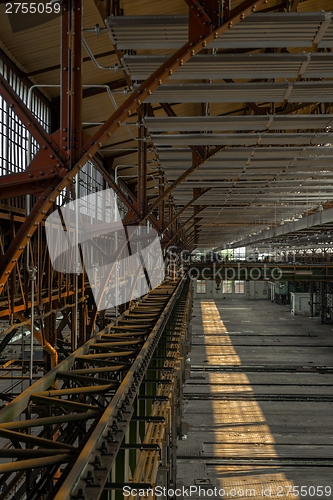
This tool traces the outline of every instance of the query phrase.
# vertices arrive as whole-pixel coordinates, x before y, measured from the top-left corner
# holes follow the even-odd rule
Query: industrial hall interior
[[[24,2],[0,0],[0,500],[204,500],[333,500],[333,0],[39,0]]]

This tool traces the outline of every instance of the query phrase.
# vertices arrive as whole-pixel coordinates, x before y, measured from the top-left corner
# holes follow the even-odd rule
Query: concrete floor
[[[332,324],[322,325],[319,319],[291,315],[287,306],[274,304],[268,301],[247,301],[243,299],[209,300],[195,299],[192,323],[192,350],[189,354],[191,361],[191,376],[184,388],[184,411],[183,420],[189,424],[188,438],[178,442],[178,487],[193,487],[191,492],[187,490],[192,499],[206,498],[219,499],[269,499],[299,500],[312,498],[333,499],[333,339]]]

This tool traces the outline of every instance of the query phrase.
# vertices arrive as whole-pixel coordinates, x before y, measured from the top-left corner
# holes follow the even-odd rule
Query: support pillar
[[[145,139],[146,137],[146,129],[143,124],[140,124],[139,131],[138,159],[138,197],[137,195],[140,216],[143,218],[147,211],[147,144]]]
[[[198,217],[194,217],[194,242],[197,246],[198,242],[198,228],[199,228],[198,224],[200,220],[200,218]],[[198,206],[194,205],[193,209],[194,211],[194,215],[195,215],[199,214],[200,210]]]
[[[73,167],[82,155],[82,129],[81,106],[82,94],[81,71],[82,57],[81,50],[82,42],[81,38],[82,26],[82,0],[68,0],[62,3],[63,14],[62,15],[62,36],[61,59],[61,150],[67,154],[69,168]]]
[[[166,200],[162,199],[159,205],[159,219],[161,231],[163,234],[165,223],[165,201]],[[164,177],[162,170],[160,171],[159,180],[159,196],[161,196],[164,191],[165,178]]]
[[[65,153],[67,167],[70,171],[82,156],[82,115],[81,111],[82,103],[82,56],[81,52],[82,42],[82,0],[65,0],[62,4],[62,9],[61,68],[61,123],[60,144],[62,152]],[[74,286],[74,304],[71,315],[71,348],[73,352],[78,346],[78,293],[80,268],[81,264],[78,252],[78,245],[76,244],[75,266],[77,270],[73,278]],[[76,184],[75,189],[71,189],[72,196],[79,197],[79,188],[78,184],[79,180],[78,174],[76,177]],[[77,217],[76,224],[78,228],[79,221],[79,217]],[[81,313],[84,311],[80,308]]]

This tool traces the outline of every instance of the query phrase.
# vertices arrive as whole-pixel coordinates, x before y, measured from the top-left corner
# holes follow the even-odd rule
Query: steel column
[[[82,22],[82,0],[66,0],[62,5],[62,40],[61,53],[62,57],[61,64],[61,129],[60,140],[61,150],[66,154],[69,167],[72,168],[82,155],[82,128],[81,109],[82,95],[81,72],[82,57],[81,52],[82,40],[81,42]]]
[[[142,219],[145,216],[147,207],[147,148],[146,135],[147,131],[142,122],[139,127],[138,155],[138,175],[137,194],[137,198],[140,215]]]
[[[165,203],[164,198],[160,203],[159,208],[158,206],[159,213],[159,217],[160,229],[162,233],[164,232],[165,228],[164,229],[165,211]],[[164,191],[165,181],[163,172],[160,169],[159,180],[159,192],[158,190],[159,198],[163,193]]]

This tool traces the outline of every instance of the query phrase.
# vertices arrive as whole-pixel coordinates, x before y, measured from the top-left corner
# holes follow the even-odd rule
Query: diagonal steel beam
[[[104,21],[109,17],[110,13],[107,9],[104,2],[100,0],[94,0],[95,5],[98,10],[101,17]]]
[[[105,180],[109,185],[115,192],[120,200],[124,203],[129,210],[133,212],[134,216],[138,221],[140,218],[139,212],[136,207],[136,201],[132,192],[128,188],[126,184],[120,179],[118,180],[118,184],[116,184],[114,178],[104,167],[100,165],[98,161],[94,162],[95,167],[102,175]],[[156,219],[152,217],[151,220],[153,225],[157,228],[157,223]],[[126,191],[127,197],[119,187],[120,184]],[[130,219],[129,224],[135,222]]]
[[[150,208],[148,212],[140,224],[143,224],[146,220],[148,216],[152,213],[161,202],[163,200],[170,194],[173,189],[186,179],[189,175],[195,171],[208,160],[214,156],[220,151],[225,148],[225,146],[221,146],[216,148],[208,154],[206,158],[202,159],[196,152],[193,152],[193,164],[170,185],[160,194]]]
[[[176,214],[164,229],[164,231],[168,229],[179,217],[184,211],[192,205],[194,201],[195,201],[211,189],[209,186],[209,188],[198,190],[200,189],[195,189],[196,192],[193,198]]]
[[[259,108],[259,106],[255,103],[248,102],[247,101],[246,106],[252,109],[256,114],[261,115],[266,114],[263,110]],[[229,78],[224,78],[223,80],[227,83],[235,83],[233,79]]]
[[[23,442],[31,444],[35,446],[38,446],[46,448],[65,449],[70,451],[74,449],[74,446],[65,443],[61,443],[57,441],[53,441],[49,439],[39,437],[26,434],[20,433],[16,431],[8,430],[0,427],[0,436],[9,439],[13,442]]]
[[[56,176],[52,173],[50,177],[35,179],[32,183],[30,179],[26,179],[26,173],[6,175],[0,178],[0,200],[23,196],[27,194],[35,195],[35,196],[44,191],[48,185],[51,179]]]
[[[219,13],[220,7],[219,0],[185,0],[189,7],[189,29],[188,34],[190,42],[196,40],[198,34],[205,35],[209,34],[221,24],[220,11]]]
[[[49,155],[49,165],[54,163],[54,168],[58,171],[59,167],[63,166],[65,159],[62,155],[58,144],[54,138],[43,129],[37,119],[22,101],[2,75],[0,75],[0,94],[1,94],[11,110],[16,114],[28,131],[32,134],[43,149],[48,151]]]
[[[298,6],[301,0],[293,0],[292,5],[290,9],[290,12],[297,12],[298,8]]]
[[[201,206],[197,212],[193,214],[184,222],[181,225],[174,234],[173,234],[171,239],[167,242],[166,247],[169,246],[169,245],[179,233],[180,232],[182,231],[186,224],[187,224],[195,217],[197,217],[198,213],[200,213],[204,208],[205,210],[206,206]],[[196,224],[203,218],[201,217],[191,225],[189,229],[195,224]]]
[[[194,227],[197,223],[197,222],[201,220],[201,218],[199,218],[198,221],[194,221],[189,227],[188,230],[191,230],[193,226]],[[167,246],[169,246],[169,243],[171,243],[176,235],[177,234],[175,234],[170,241]],[[191,217],[191,218],[187,220],[188,223],[190,219],[194,217]]]
[[[6,254],[0,277],[0,290],[3,288],[25,247],[37,228],[38,224],[42,221],[58,195],[62,190],[69,185],[75,176],[109,139],[112,135],[146,98],[180,67],[203,49],[211,42],[229,30],[248,16],[269,0],[246,0],[232,11],[230,19],[212,32],[202,38],[200,33],[196,41],[188,42],[178,50],[159,68],[131,94],[96,133],[84,146],[84,153],[82,157],[60,183],[55,183],[43,192],[32,209],[30,215],[17,233]],[[145,217],[143,222],[159,204],[163,198],[159,197]],[[178,181],[177,185],[193,171],[189,169]],[[192,166],[194,172],[200,165]],[[170,193],[172,187],[167,190]]]
[[[62,463],[68,461],[68,455],[64,454],[59,454],[59,455],[47,457],[39,458],[35,458],[26,460],[20,460],[0,465],[0,473],[4,474],[5,473],[11,473],[23,470],[30,469],[34,469],[39,467],[43,467],[50,466]]]
[[[169,117],[177,117],[177,115],[170,104],[165,103],[161,103],[161,106],[162,108]],[[203,148],[196,146],[190,145],[191,150],[197,154],[203,161],[204,159],[204,155]],[[185,132],[180,132],[183,133]]]
[[[203,2],[198,0],[185,0],[190,9],[190,13],[194,15],[196,17],[198,17],[198,21],[200,24],[202,28],[206,28],[207,26],[211,26],[213,23],[211,16],[208,12],[209,2],[207,2],[207,0]],[[216,5],[217,4],[216,0],[215,1]]]
[[[164,308],[162,314],[146,340],[141,350],[128,371],[115,395],[105,409],[100,419],[97,423],[77,458],[66,478],[61,485],[53,500],[61,500],[68,498],[74,497],[78,489],[90,488],[86,481],[86,477],[93,461],[94,456],[101,456],[101,445],[111,426],[111,422],[117,422],[118,429],[121,429],[122,422],[114,419],[121,406],[121,402],[126,407],[123,413],[127,415],[124,419],[124,431],[119,432],[118,437],[117,446],[120,446],[125,429],[128,424],[125,419],[129,419],[133,411],[133,402],[136,395],[136,391],[135,387],[139,386],[138,380],[142,380],[143,377],[141,366],[147,366],[153,354],[154,348],[159,340],[164,326],[172,311],[174,303],[179,297],[184,281],[178,283],[174,290],[170,290],[171,294],[170,298],[165,305],[165,298],[163,298]],[[100,498],[100,492],[103,488],[115,457],[113,455],[105,461],[104,472],[100,468],[99,483],[94,490],[94,498]],[[124,397],[127,393],[127,404]],[[135,383],[135,373],[137,378]]]

